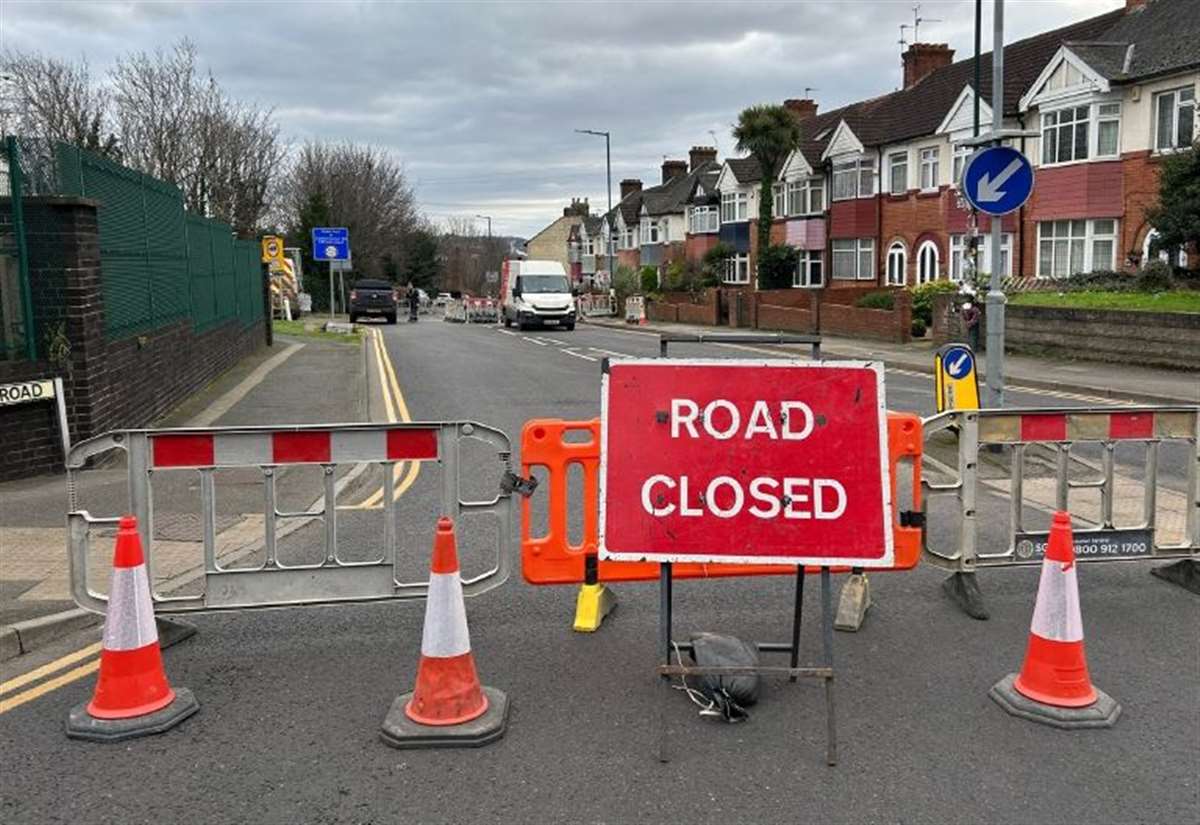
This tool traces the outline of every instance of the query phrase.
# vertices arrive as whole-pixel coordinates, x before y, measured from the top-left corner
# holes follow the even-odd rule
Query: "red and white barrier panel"
[[[1150,410],[1006,413],[981,412],[979,419],[979,440],[986,443],[1010,443],[1133,440],[1146,440],[1158,438],[1190,438],[1195,436],[1197,413],[1193,410]]]
[[[370,430],[238,431],[203,433],[165,433],[151,436],[151,467],[156,469],[270,465],[436,460],[438,456],[438,428],[396,428]]]

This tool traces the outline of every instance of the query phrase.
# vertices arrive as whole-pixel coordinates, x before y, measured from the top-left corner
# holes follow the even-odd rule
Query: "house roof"
[[[1115,23],[1092,42],[1084,38],[1065,44],[1076,54],[1106,79],[1116,82],[1132,82],[1200,66],[1200,12],[1193,0],[1157,0],[1122,15]]]
[[[876,146],[934,134],[966,85],[974,85],[974,57],[934,71],[910,87],[819,114],[802,122],[802,152],[814,167],[821,163],[820,157],[839,122],[844,120],[864,146]],[[1123,8],[1012,43],[1005,47],[1004,110],[1006,114],[1016,114],[1021,95],[1037,78],[1046,64],[1066,41],[1110,41],[1109,31],[1127,16]],[[991,102],[991,52],[980,55],[981,99]],[[1181,10],[1189,0],[1160,0],[1150,7],[1171,5]]]
[[[695,179],[686,199],[686,203],[695,204],[719,203],[719,193],[715,187],[720,175],[720,166],[714,163],[712,169],[704,169]]]

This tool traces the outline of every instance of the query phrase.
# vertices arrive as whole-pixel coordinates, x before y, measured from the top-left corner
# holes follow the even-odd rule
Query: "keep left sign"
[[[815,363],[795,361],[633,359],[610,362],[603,377],[599,558],[626,561],[807,564],[890,567],[894,559],[883,372],[881,364],[864,362]]]

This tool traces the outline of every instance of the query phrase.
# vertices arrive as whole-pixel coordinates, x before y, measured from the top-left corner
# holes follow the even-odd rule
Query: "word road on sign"
[[[882,366],[848,361],[830,365],[793,361],[625,360],[609,363],[603,381],[600,557],[621,560],[680,561],[744,563],[892,565],[891,511]]]

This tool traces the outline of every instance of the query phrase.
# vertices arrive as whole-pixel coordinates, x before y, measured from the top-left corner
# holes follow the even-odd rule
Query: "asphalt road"
[[[1007,716],[987,696],[988,687],[1021,664],[1038,574],[1030,569],[981,573],[993,619],[976,623],[958,612],[940,592],[941,572],[929,567],[871,577],[876,603],[862,632],[835,636],[840,765],[824,765],[824,717],[819,684],[769,679],[749,722],[734,727],[699,718],[684,695],[672,695],[668,710],[672,762],[657,762],[656,586],[619,585],[620,608],[591,636],[571,631],[575,588],[528,586],[519,577],[467,603],[474,651],[484,683],[506,690],[514,706],[506,738],[481,750],[395,751],[378,742],[378,728],[395,695],[412,689],[424,613],[420,602],[230,613],[194,617],[200,634],[164,653],[171,681],[194,689],[202,711],[168,734],[111,746],[68,741],[61,728],[69,707],[88,698],[92,680],[79,680],[0,716],[0,818],[5,822],[847,822],[1200,822],[1199,599],[1151,577],[1141,563],[1081,567],[1082,604],[1092,678],[1124,706],[1122,718],[1112,730],[1063,732]],[[598,414],[600,357],[656,354],[655,338],[583,326],[574,331],[515,334],[426,320],[384,331],[408,406],[416,420],[473,419],[516,435],[531,417],[589,418]],[[757,640],[786,638],[792,597],[790,579],[774,577],[677,584],[675,636],[708,629]],[[399,537],[419,578],[438,506],[438,471],[426,467],[397,505]],[[930,412],[929,378],[888,373],[889,407]],[[498,467],[479,453],[479,470],[465,470],[464,494],[484,496],[494,490]],[[486,566],[487,536],[471,524],[462,524],[466,572]],[[365,511],[345,520],[345,540],[368,546],[378,529],[378,512]],[[818,655],[816,581],[810,577],[803,640],[806,660]],[[1014,404],[1071,403],[1045,394],[1014,393]],[[679,355],[717,355],[711,348],[680,347]]]

